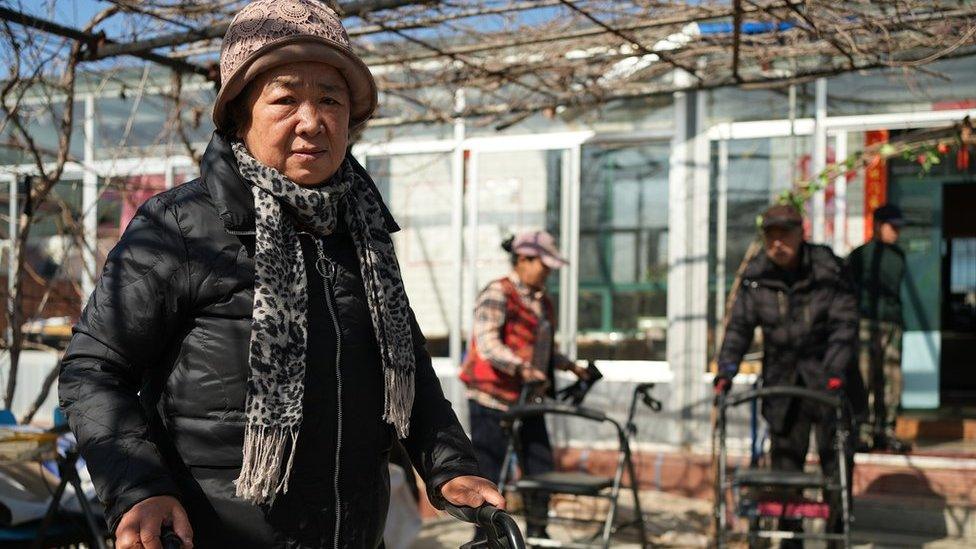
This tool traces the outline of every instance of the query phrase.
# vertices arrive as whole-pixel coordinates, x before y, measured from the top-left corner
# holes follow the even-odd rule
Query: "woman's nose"
[[[309,102],[305,102],[300,105],[297,115],[299,120],[296,130],[298,133],[306,135],[316,135],[322,130],[322,123],[318,112],[314,105]]]

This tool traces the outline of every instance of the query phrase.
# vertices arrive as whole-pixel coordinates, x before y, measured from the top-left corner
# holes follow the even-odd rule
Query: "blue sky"
[[[48,19],[52,19],[57,22],[71,27],[78,28],[85,24],[97,13],[112,4],[103,0],[0,0],[0,2],[17,9],[18,2],[23,10],[34,15]],[[520,19],[527,24],[533,24],[553,17],[560,9],[548,7],[524,11],[519,14]],[[119,37],[123,30],[119,22],[125,17],[115,16],[104,23],[99,28],[105,31],[109,38]],[[497,30],[499,19],[487,16],[481,24],[485,30]],[[55,12],[51,13],[52,2],[55,6]],[[469,19],[464,22],[469,24],[473,21]]]
[[[99,11],[109,6],[108,2],[97,0],[60,0],[54,2],[55,10],[52,16],[51,8],[52,2],[48,0],[19,0],[20,9],[37,16],[53,20],[59,23],[77,28],[85,24]],[[16,10],[18,2],[14,0],[7,0],[6,4]],[[106,31],[111,31],[111,25]]]

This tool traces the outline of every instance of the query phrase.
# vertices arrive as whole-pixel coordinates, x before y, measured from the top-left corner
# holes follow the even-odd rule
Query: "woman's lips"
[[[327,151],[324,149],[319,149],[315,150],[305,150],[293,151],[293,155],[299,160],[308,161],[319,159],[325,155]]]

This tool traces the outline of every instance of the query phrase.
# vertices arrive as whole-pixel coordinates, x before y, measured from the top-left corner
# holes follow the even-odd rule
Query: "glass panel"
[[[963,57],[955,59],[947,59],[926,65],[926,72],[914,71],[906,72],[900,68],[896,68],[846,74],[831,78],[828,83],[829,100],[827,104],[829,116],[898,112],[924,112],[936,110],[972,108],[976,103],[976,57]]]
[[[185,168],[177,168],[174,173],[173,181],[174,185],[180,185],[190,181],[199,177],[199,166],[192,166]]]
[[[494,124],[477,123],[468,125],[467,130],[469,136],[484,136],[495,137],[503,135],[545,134],[551,132],[590,130],[597,132],[606,132],[621,133],[637,131],[671,130],[674,126],[673,99],[671,94],[633,98],[613,99],[596,109],[587,106],[575,107],[567,105],[565,109],[561,108],[555,115],[551,112],[539,112],[527,115],[521,114],[514,114],[511,122],[504,120],[500,123]],[[468,89],[468,107],[479,101],[492,105],[497,104],[497,98],[490,95],[480,99],[475,97],[476,92]],[[450,138],[450,125],[442,125],[446,130],[441,138]]]
[[[140,206],[153,196],[165,190],[165,175],[157,173],[115,177],[100,180],[98,188],[99,193],[97,211],[97,234],[98,246],[96,259],[99,272],[104,264],[107,253],[113,248]]]
[[[96,99],[96,158],[119,158],[136,155],[187,154],[183,139],[199,150],[209,141],[213,128],[210,113],[214,97],[213,90],[202,89],[185,91],[181,97],[180,113],[183,135],[179,134],[172,118],[174,106],[173,100],[161,95],[146,94],[136,99],[136,92],[118,96],[103,96]]]
[[[789,97],[787,88],[768,90],[763,89],[747,90],[731,87],[724,87],[707,91],[707,125],[725,122],[780,119],[789,118]],[[812,116],[814,111],[814,82],[804,83],[796,86],[796,118]]]
[[[565,249],[564,243],[558,241],[560,233],[560,200],[562,173],[566,152],[562,150],[481,152],[477,160],[478,206],[477,270],[474,274],[474,286],[468,295],[475,295],[492,281],[503,276],[511,270],[511,259],[501,247],[501,243],[507,236],[527,231],[544,229],[556,237],[561,248]],[[554,272],[550,275],[547,286],[554,305],[558,305],[559,282],[558,273]]]
[[[725,248],[720,249],[712,245],[709,283],[710,295],[709,349],[711,358],[721,342],[721,327],[726,305],[726,300],[737,272],[751,243],[757,238],[756,217],[783,192],[791,186],[791,179],[805,176],[804,170],[809,166],[809,138],[765,138],[728,141],[727,188],[723,192],[718,186],[718,158],[713,158],[711,193],[710,242],[717,243],[720,220],[717,214],[718,199],[725,195],[726,217],[724,221]],[[717,154],[718,146],[713,144],[713,155]],[[717,293],[720,284],[723,292]]]
[[[635,144],[603,144],[584,147],[581,186],[579,328],[578,353],[581,358],[664,360],[666,349],[668,166],[669,143],[662,142]]]
[[[433,356],[447,356],[449,327],[453,300],[455,263],[451,222],[453,208],[451,172],[452,153],[370,156],[365,164],[402,230],[393,236],[407,293],[420,325],[428,341],[428,349]]]
[[[26,122],[27,132],[34,141],[43,158],[53,160],[55,154],[59,149],[60,125],[64,110],[62,102],[54,101],[50,103],[42,101],[41,103],[21,103],[19,107],[19,113]],[[75,159],[82,159],[84,152],[84,123],[85,109],[83,101],[75,101],[73,105],[73,123],[71,131],[70,155]],[[21,161],[33,163],[33,157],[28,154],[20,154]],[[18,141],[21,141],[19,134],[11,130],[10,135],[17,136]],[[12,152],[11,160],[16,160],[17,152]]]
[[[940,396],[940,366],[942,349],[941,338],[944,291],[943,258],[943,194],[945,186],[933,179],[919,179],[917,164],[894,158],[889,164],[888,201],[901,207],[907,223],[902,229],[898,244],[905,251],[906,269],[901,291],[901,301],[903,305],[904,331],[902,345],[902,362],[904,377],[902,408],[938,408]]]
[[[83,270],[80,242],[76,236],[81,220],[82,184],[80,177],[67,176],[55,185],[46,201],[34,213],[34,221],[28,240],[25,257],[27,273],[23,280],[24,310],[27,319],[32,320],[65,316],[76,319],[80,310],[79,284]],[[28,326],[28,331],[41,328]]]
[[[96,158],[110,158],[118,155],[137,154],[138,150],[165,143],[166,139],[164,132],[167,127],[167,119],[171,106],[170,102],[159,95],[145,95],[138,101],[129,97],[101,97],[96,100]]]

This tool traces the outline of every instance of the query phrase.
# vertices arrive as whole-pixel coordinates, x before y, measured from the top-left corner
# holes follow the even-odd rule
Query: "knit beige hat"
[[[334,66],[345,77],[350,93],[350,128],[354,129],[364,124],[375,111],[377,104],[377,91],[374,78],[365,63],[351,50],[349,38],[336,12],[317,0],[255,0],[243,8],[233,19],[223,41],[220,58],[221,87],[217,95],[213,112],[213,119],[218,130],[227,128],[227,106],[257,74],[283,64],[305,61],[318,61]]]

